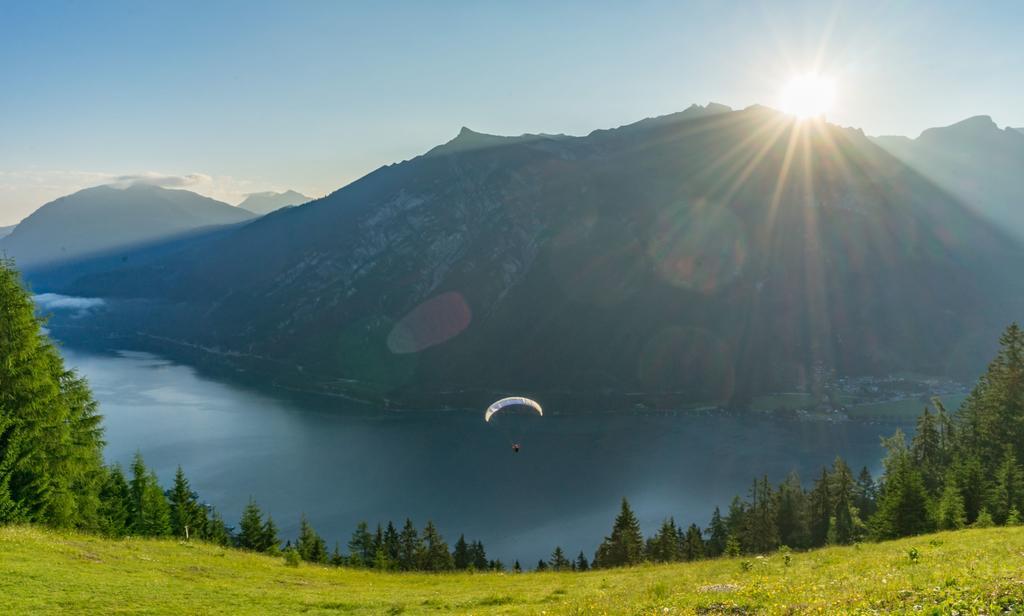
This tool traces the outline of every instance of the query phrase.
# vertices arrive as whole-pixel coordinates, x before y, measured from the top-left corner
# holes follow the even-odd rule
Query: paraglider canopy
[[[485,413],[485,421],[489,422],[494,414],[507,407],[519,405],[529,407],[535,410],[539,415],[543,416],[543,410],[539,403],[531,399],[523,397],[508,397],[497,401],[489,406]]]

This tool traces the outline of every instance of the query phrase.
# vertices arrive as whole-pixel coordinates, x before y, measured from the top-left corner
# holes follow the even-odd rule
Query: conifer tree
[[[868,519],[875,512],[878,493],[877,492],[877,486],[868,469],[865,465],[858,476],[855,488],[854,506],[857,508],[859,515],[862,519]]]
[[[399,535],[393,523],[389,520],[384,535],[384,546],[386,554],[389,560],[397,566],[400,561],[400,540]]]
[[[724,554],[726,542],[728,538],[728,528],[725,521],[721,516],[719,508],[715,507],[708,530],[707,554],[712,557]]]
[[[376,553],[374,546],[374,537],[370,534],[368,524],[364,521],[359,522],[348,543],[349,559],[349,565],[356,567],[372,567]]]
[[[514,563],[513,568],[513,572],[516,573],[522,573],[522,568],[518,560],[515,560]]]
[[[35,315],[34,306],[10,260],[0,258],[0,415],[0,523],[23,521],[90,530],[99,527],[99,492],[104,476],[101,457],[102,431],[95,403],[84,380],[64,368],[60,355],[41,329],[41,321]]]
[[[543,572],[548,570],[548,564],[543,560],[539,560],[537,565],[535,571],[539,572]]]
[[[996,471],[993,484],[989,491],[985,500],[985,506],[997,524],[1004,524],[1011,510],[1021,508],[1024,504],[1024,473],[1018,463],[1012,448],[1007,447],[1003,459]],[[1024,409],[1021,410],[1024,415]]]
[[[339,542],[336,542],[334,549],[329,559],[329,563],[333,566],[339,567],[345,565],[345,559],[340,550]]]
[[[127,482],[120,466],[116,464],[104,470],[106,475],[100,491],[99,529],[103,534],[114,537],[121,537],[129,533],[131,521],[131,499]]]
[[[575,561],[575,570],[582,572],[588,571],[590,567],[589,562],[585,555],[581,549]],[[516,566],[518,569],[518,561],[516,561]]]
[[[878,505],[878,509],[871,521],[873,532],[876,538],[885,539],[918,534],[929,531],[932,526],[929,514],[930,500],[921,475],[915,468],[914,460],[901,431],[897,430],[894,436],[883,441],[889,452],[884,462],[886,474]]]
[[[637,518],[630,508],[627,500],[623,497],[619,514],[614,523],[611,535],[605,538],[599,547],[595,556],[593,564],[594,568],[603,568],[632,565],[640,562],[643,557],[644,543]]]
[[[326,544],[323,538],[319,536],[313,528],[305,514],[302,514],[300,521],[300,531],[297,543],[296,548],[301,559],[308,562],[321,563],[326,563],[328,557]]]
[[[937,508],[936,517],[937,526],[941,530],[957,530],[963,528],[966,522],[964,502],[955,481],[951,477],[946,480]]]
[[[217,545],[226,546],[232,542],[231,531],[226,525],[221,515],[216,509],[212,509],[207,522],[204,534],[204,539]]]
[[[765,553],[775,549],[779,545],[777,525],[776,504],[773,491],[766,475],[760,480],[755,480],[751,489],[751,504],[747,514],[747,520],[746,531],[743,542],[745,548],[749,551],[756,553]]]
[[[280,551],[280,540],[278,534],[278,528],[271,515],[268,514],[262,529],[259,551],[274,555],[279,555]]]
[[[192,490],[182,468],[178,466],[176,472],[173,486],[169,496],[171,532],[174,536],[187,539],[201,537],[206,523],[206,509],[199,504],[197,496]]]
[[[428,521],[422,533],[423,551],[423,555],[422,566],[424,570],[431,571],[446,571],[454,568],[454,564],[447,545],[434,525],[432,521]]]
[[[806,497],[798,475],[793,471],[779,486],[777,493],[777,530],[780,544],[793,548],[800,549],[805,548],[809,542],[809,533],[807,515]]]
[[[701,529],[695,524],[691,524],[686,531],[685,538],[682,548],[682,555],[683,559],[688,561],[699,560],[705,557],[705,545],[702,536]]]
[[[572,564],[566,556],[560,546],[556,546],[550,558],[549,563],[551,569],[555,571],[566,571],[571,569]]]
[[[244,509],[239,523],[238,546],[244,549],[256,551],[263,551],[264,541],[264,524],[261,511],[259,507],[251,496],[248,503]]]
[[[680,551],[680,547],[678,537],[678,530],[672,517],[665,520],[655,536],[648,543],[646,556],[648,560],[658,563],[672,562],[678,560]]]
[[[453,552],[453,559],[454,567],[459,570],[467,569],[471,563],[468,544],[465,540],[464,535],[461,534],[455,545]]]
[[[808,497],[810,546],[816,547],[826,545],[833,512],[832,497],[829,488],[829,478],[827,469],[823,469]]]
[[[481,570],[487,567],[487,556],[482,542],[478,540],[470,544],[469,552],[471,563],[476,570]]]
[[[422,552],[422,542],[416,529],[411,520],[407,518],[399,537],[400,550],[399,563],[399,568],[405,571],[417,570],[420,566],[420,556]]]

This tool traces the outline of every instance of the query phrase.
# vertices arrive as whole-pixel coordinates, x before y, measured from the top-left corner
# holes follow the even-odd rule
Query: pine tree
[[[522,573],[522,568],[518,560],[514,561],[513,569],[513,573]]]
[[[280,540],[278,534],[278,529],[272,517],[268,514],[262,529],[259,551],[267,553],[271,555],[280,555]]]
[[[393,523],[389,521],[384,534],[384,546],[388,559],[397,566],[400,562],[400,540],[399,535]]]
[[[467,569],[470,565],[469,547],[463,535],[460,536],[455,545],[453,552],[453,559],[454,567],[459,570]]]
[[[537,565],[535,571],[539,572],[543,572],[548,570],[548,564],[543,560],[539,560]]]
[[[993,526],[994,522],[992,518],[987,509],[983,508],[979,513],[977,519],[972,526],[976,528],[988,528]]]
[[[566,571],[571,569],[572,563],[565,555],[561,547],[557,546],[554,550],[549,561],[550,568],[555,571]]]
[[[885,478],[878,505],[878,509],[871,521],[873,532],[876,538],[887,539],[924,533],[932,528],[929,512],[931,503],[920,472],[916,470],[912,456],[901,431],[897,430],[894,436],[883,441],[889,452],[884,462],[886,470]]]
[[[777,525],[776,504],[773,491],[766,475],[760,480],[755,480],[751,489],[751,504],[747,514],[747,520],[746,533],[743,539],[744,546],[748,551],[756,553],[766,553],[775,549],[779,544]]]
[[[728,528],[724,520],[721,515],[718,507],[716,507],[713,513],[708,530],[707,553],[711,557],[722,555],[725,551],[726,542],[728,538]]]
[[[829,478],[827,469],[823,468],[821,474],[810,493],[808,499],[810,547],[824,546],[827,541],[833,510],[832,497],[829,487]]]
[[[90,530],[99,528],[99,492],[105,475],[102,468],[102,431],[95,403],[84,380],[65,368],[60,355],[41,329],[41,320],[36,318],[33,304],[10,260],[0,258],[0,523],[23,521]]]
[[[667,518],[663,523],[656,535],[648,542],[646,553],[647,559],[657,563],[673,562],[679,559],[680,548],[678,538],[678,531],[673,518]]]
[[[640,562],[643,557],[644,543],[637,518],[630,508],[627,500],[623,497],[619,514],[614,523],[611,535],[605,538],[596,553],[593,564],[594,568],[603,568],[632,565]]]
[[[985,506],[997,524],[1004,524],[1011,510],[1024,506],[1024,473],[1018,463],[1012,448],[1007,448],[1003,460],[997,469],[994,480],[985,500]]]
[[[833,471],[830,476],[830,495],[833,500],[833,506],[828,537],[829,544],[848,544],[853,542],[856,537],[856,528],[853,511],[851,511],[852,502],[855,496],[855,485],[851,470],[842,459],[837,457],[833,465]]]
[[[141,454],[137,452],[132,460],[132,477],[129,483],[129,491],[131,507],[131,517],[130,532],[137,535],[146,536],[165,536],[171,533],[169,504],[163,492],[160,488],[156,475],[147,469]]]
[[[686,531],[685,538],[682,548],[682,558],[688,561],[698,560],[704,558],[705,552],[705,545],[702,536],[701,529],[695,524],[691,524]]]
[[[232,542],[231,531],[226,525],[220,513],[214,508],[210,513],[206,526],[204,537],[205,540],[217,545],[226,546]]]
[[[454,564],[447,545],[434,525],[432,521],[428,521],[422,533],[423,549],[423,558],[422,565],[425,571],[446,571],[454,568]]]
[[[114,537],[121,537],[129,533],[131,519],[131,500],[128,485],[120,466],[116,464],[106,469],[106,475],[100,491],[99,529],[103,534]]]
[[[264,543],[264,524],[261,510],[255,501],[250,497],[248,503],[244,509],[239,523],[238,546],[244,549],[256,551],[262,551]]]
[[[484,569],[487,564],[487,558],[483,543],[479,540],[471,543],[470,545],[469,554],[471,563],[475,569],[480,570]]]
[[[575,561],[574,565],[576,570],[580,572],[588,571],[590,567],[589,562],[585,555],[581,549]],[[516,561],[516,567],[518,570],[518,561]]]
[[[336,542],[334,549],[329,559],[329,563],[333,566],[339,567],[344,565],[346,561],[340,550],[340,545]]]
[[[927,490],[933,495],[938,493],[944,471],[943,453],[941,449],[941,437],[937,418],[926,407],[918,417],[916,429],[911,446],[911,454]]]
[[[936,517],[937,526],[941,530],[957,530],[965,527],[966,521],[964,502],[956,483],[952,478],[948,478],[945,482],[942,494],[937,506]]]
[[[406,571],[416,570],[420,568],[419,558],[422,551],[422,542],[416,529],[411,520],[407,518],[399,537],[400,551],[400,555],[398,561],[400,569]]]
[[[737,542],[740,547],[740,552],[748,548],[742,543],[748,534],[748,508],[746,503],[737,495],[731,501],[725,522],[727,530],[727,546],[730,538]]]
[[[374,546],[374,539],[368,529],[368,524],[364,521],[359,522],[348,543],[349,557],[349,565],[356,567],[372,567],[376,553]]]
[[[866,519],[870,518],[875,512],[878,493],[877,486],[868,469],[865,465],[858,476],[855,489],[854,505],[857,509],[861,518]]]
[[[176,472],[173,486],[169,495],[171,534],[177,537],[187,539],[200,537],[206,522],[206,511],[198,502],[196,494],[192,491],[181,467],[178,465]]]
[[[809,530],[808,526],[806,497],[798,476],[794,471],[779,486],[777,493],[777,530],[780,544],[793,548],[801,549],[807,546],[809,542]]]
[[[297,543],[296,548],[301,559],[308,562],[321,563],[326,563],[328,557],[326,544],[323,538],[319,536],[313,528],[305,514],[302,514],[300,521],[300,531]]]

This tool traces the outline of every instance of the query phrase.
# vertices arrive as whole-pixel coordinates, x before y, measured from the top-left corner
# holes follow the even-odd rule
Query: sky
[[[816,70],[835,78],[838,98],[827,119],[871,133],[916,136],[926,127],[947,125],[976,114],[991,115],[999,126],[1024,126],[1024,2],[862,1],[588,1],[344,2],[324,1],[72,2],[0,0],[0,226],[14,224],[44,203],[69,192],[125,176],[140,176],[235,203],[252,191],[294,189],[314,197],[329,193],[382,165],[410,158],[454,137],[462,126],[499,135],[532,132],[582,134],[714,101],[740,108],[756,103],[774,105],[791,75]]]

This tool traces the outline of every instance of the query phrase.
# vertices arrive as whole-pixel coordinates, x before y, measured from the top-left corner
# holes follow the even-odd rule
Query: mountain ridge
[[[96,322],[97,330],[158,334],[178,347],[216,349],[210,361],[234,363],[291,385],[314,383],[326,391],[420,406],[478,401],[496,391],[590,392],[595,396],[637,392],[645,404],[681,399],[741,406],[754,392],[815,386],[819,370],[850,374],[884,373],[910,366],[937,374],[975,375],[990,348],[959,335],[968,321],[981,340],[993,339],[1008,319],[1022,314],[1016,278],[1007,273],[1022,264],[1019,246],[919,173],[901,164],[859,131],[816,122],[797,123],[765,107],[639,122],[578,137],[486,140],[488,147],[446,149],[383,167],[321,199],[265,217],[140,266],[96,271],[58,285],[53,291],[124,299],[128,307]],[[993,305],[972,300],[984,296],[1002,298]]]
[[[43,267],[64,261],[71,261],[112,250],[119,250],[207,227],[243,222],[252,218],[252,213],[189,191],[139,184],[121,188],[105,185],[84,189],[45,204],[23,220],[8,236],[0,240],[0,247],[25,268]]]

